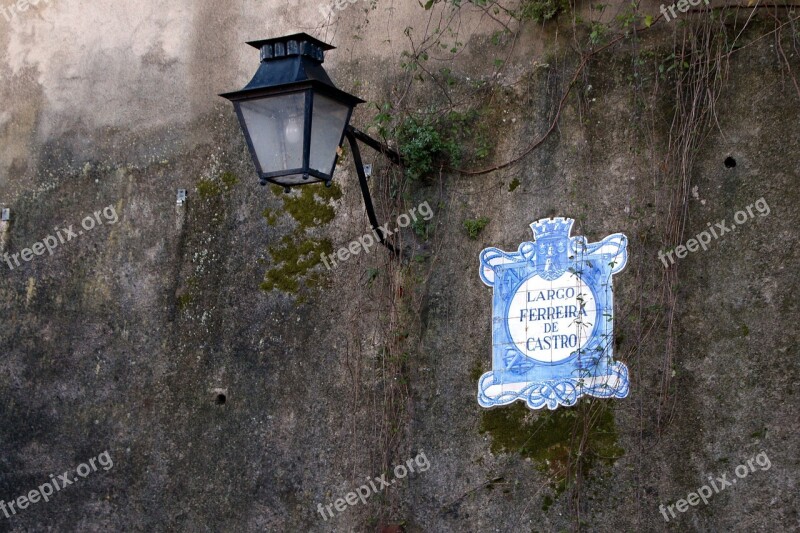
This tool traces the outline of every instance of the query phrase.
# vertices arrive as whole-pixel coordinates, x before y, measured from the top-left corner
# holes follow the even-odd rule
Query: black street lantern
[[[382,244],[397,254],[395,248],[384,239],[384,232],[377,223],[357,140],[386,155],[394,164],[401,164],[401,156],[395,151],[348,124],[354,107],[364,101],[337,88],[330,79],[322,66],[325,51],[335,48],[304,33],[246,43],[260,50],[261,65],[250,83],[243,90],[219,95],[233,102],[262,184],[271,182],[284,187],[288,193],[291,186],[320,182],[330,186],[338,158],[338,150],[346,136],[350,145],[368,217]]]
[[[333,83],[322,66],[325,51],[335,48],[304,33],[246,43],[260,50],[261,64],[251,82],[241,90],[220,95],[233,103],[262,184],[270,182],[286,187],[319,182],[330,184],[337,159],[337,149],[341,144],[354,107],[364,101],[337,88]]]

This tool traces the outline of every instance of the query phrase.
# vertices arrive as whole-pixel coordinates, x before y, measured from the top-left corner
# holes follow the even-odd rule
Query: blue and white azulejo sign
[[[507,253],[495,248],[487,248],[480,253],[480,278],[493,289],[492,338],[492,370],[480,377],[478,400],[482,407],[492,407],[523,399],[531,409],[574,405],[581,396],[625,398],[629,390],[628,369],[624,364],[613,360],[613,299],[612,276],[622,270],[627,262],[627,237],[621,233],[613,234],[596,243],[588,243],[584,237],[570,237],[574,220],[567,218],[540,219],[531,225],[536,242],[523,242],[515,253]]]

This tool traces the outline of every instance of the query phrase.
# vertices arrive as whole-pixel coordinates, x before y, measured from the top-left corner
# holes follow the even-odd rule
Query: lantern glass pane
[[[243,101],[239,104],[248,134],[263,174],[299,168],[303,167],[303,152],[305,105],[305,92],[293,93]]]
[[[327,175],[332,171],[337,148],[339,147],[350,111],[350,106],[315,92],[313,102],[313,111],[309,167]]]

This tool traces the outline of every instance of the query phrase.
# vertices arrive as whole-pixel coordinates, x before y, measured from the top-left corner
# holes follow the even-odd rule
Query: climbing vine
[[[665,30],[664,17],[643,12],[638,2],[613,6],[618,12],[610,14],[608,4],[594,3],[589,10],[576,11],[574,3],[557,0],[523,0],[512,2],[481,0],[429,0],[421,6],[432,14],[424,31],[406,27],[407,47],[400,64],[407,76],[394,101],[379,105],[377,131],[397,144],[407,163],[403,184],[394,183],[385,199],[396,208],[403,191],[420,185],[419,180],[461,179],[508,170],[523,162],[556,132],[564,109],[576,103],[579,111],[587,107],[591,69],[616,48],[631,57],[632,112],[647,144],[650,179],[668,193],[663,210],[658,210],[657,241],[641,244],[666,248],[682,241],[692,182],[692,169],[698,153],[716,123],[716,104],[724,89],[731,55],[747,44],[766,36],[749,31],[757,5],[743,21],[736,13],[740,6],[709,10],[697,9],[672,27],[672,44],[656,37],[644,40],[654,29]],[[495,82],[509,66],[510,57],[520,35],[530,25],[553,25],[570,35],[566,52],[546,58],[541,71],[558,82],[554,89],[560,92],[545,129],[517,150],[500,154],[479,133],[495,130],[500,125],[493,104],[504,89]],[[638,313],[643,317],[627,352],[621,357],[638,361],[638,347],[657,329],[663,328],[664,356],[661,365],[662,381],[653,429],[660,432],[670,421],[675,403],[671,385],[676,345],[675,316],[679,281],[677,265],[665,270],[663,279],[652,281],[652,292],[661,295],[659,305],[641,303]],[[565,440],[560,459],[559,490],[569,491],[578,531],[581,527],[582,479],[592,464],[585,461],[601,443],[593,430],[611,425],[608,408],[589,400],[584,407],[577,408],[572,425],[571,437]],[[499,27],[488,43],[497,50],[487,74],[468,76],[441,65],[463,53],[465,40],[458,29],[458,15],[465,8],[479,9]],[[792,30],[791,44],[797,54],[796,14],[790,10],[781,15],[768,11],[777,41],[785,28]],[[410,111],[407,101],[416,83],[436,90],[426,95],[430,105],[423,111]],[[469,237],[475,238],[488,220],[482,217],[463,221]],[[504,418],[493,413],[484,418],[484,428],[491,433]],[[800,94],[783,45],[778,45],[789,79]],[[524,453],[528,444],[516,447],[514,438],[500,449]],[[656,134],[663,120],[669,124],[667,142]],[[451,130],[447,127],[463,117],[470,117]],[[507,188],[511,192],[519,186],[518,179]],[[395,325],[402,330],[408,326],[401,320]]]

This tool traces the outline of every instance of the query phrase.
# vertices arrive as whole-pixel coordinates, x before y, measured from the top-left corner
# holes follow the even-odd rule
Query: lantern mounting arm
[[[390,243],[386,241],[386,237],[384,233],[384,229],[379,226],[372,201],[363,164],[360,153],[357,141],[361,141],[368,146],[384,154],[394,163],[400,165],[402,161],[400,154],[386,145],[372,138],[365,133],[349,125],[344,133],[350,145],[368,217],[371,225],[380,242],[396,255],[399,255],[399,251]]]
[[[371,137],[364,132],[348,124],[347,133],[351,133],[358,140],[375,150],[383,154],[396,165],[402,165],[402,159],[399,153],[385,144]]]

